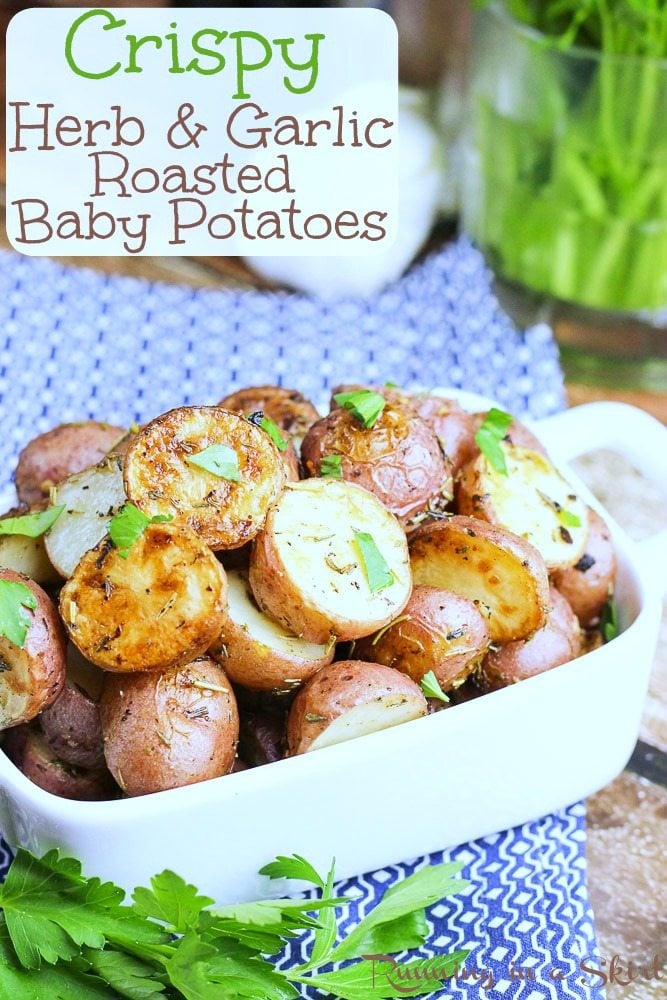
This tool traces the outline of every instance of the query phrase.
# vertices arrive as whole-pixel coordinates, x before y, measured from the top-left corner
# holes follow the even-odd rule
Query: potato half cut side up
[[[285,630],[284,626],[258,608],[250,590],[247,571],[231,570],[227,572],[228,594],[228,605],[222,630],[210,651],[234,683],[254,691],[288,691],[298,686],[318,669],[333,660],[334,643],[316,644],[295,636]]]
[[[18,645],[6,636],[0,636],[0,731],[31,720],[55,701],[64,686],[66,671],[66,640],[56,608],[50,597],[36,583],[10,570],[0,570],[0,579],[3,589],[3,603],[15,605],[17,615],[25,621],[26,629],[23,645]]]
[[[492,642],[506,642],[527,637],[544,623],[549,600],[548,576],[544,561],[533,545],[507,531],[470,517],[454,516],[445,520],[421,526],[411,537],[410,550],[414,582],[452,591],[472,601],[486,620]]]
[[[45,537],[46,552],[53,565],[64,578],[70,577],[84,553],[95,547],[105,536],[111,519],[125,503],[121,459],[111,456],[95,466],[69,478],[53,491],[53,505],[64,505],[65,508]]]
[[[210,657],[203,657],[181,667],[166,671],[122,677],[109,675],[106,680],[100,706],[107,764],[116,781],[129,796],[140,795],[194,783],[227,774],[233,766],[238,743],[239,719],[234,693],[222,669]]]
[[[258,605],[291,632],[311,642],[324,644],[335,639],[356,639],[385,625],[400,613],[410,596],[411,578],[406,537],[396,518],[368,491],[340,480],[312,479],[289,485],[276,504],[270,509],[265,529],[255,541],[250,563],[250,584]]]
[[[128,498],[149,516],[166,515],[174,517],[177,523],[189,525],[212,549],[231,549],[241,546],[254,537],[264,524],[268,507],[280,494],[286,479],[285,470],[281,455],[268,434],[241,416],[214,406],[193,406],[174,409],[153,420],[139,432],[129,449],[124,464],[125,486]]]
[[[456,489],[458,511],[505,528],[530,542],[542,555],[549,571],[564,569],[576,563],[583,553],[587,535],[587,507],[570,485],[544,456],[532,450],[503,442],[499,445],[505,457],[507,475],[496,470],[482,453],[462,470]]]
[[[124,672],[164,669],[186,663],[204,653],[219,633],[223,623],[226,600],[226,580],[223,567],[204,543],[187,527],[161,523],[149,525],[124,558],[107,538],[84,556],[60,593],[60,611],[71,640],[88,660],[106,670]]]
[[[428,714],[427,702],[419,687],[408,677],[393,669],[379,664],[349,660],[335,662],[323,668],[311,678],[297,695],[289,713],[287,727],[287,741],[290,754],[294,755],[330,746],[407,722]]]

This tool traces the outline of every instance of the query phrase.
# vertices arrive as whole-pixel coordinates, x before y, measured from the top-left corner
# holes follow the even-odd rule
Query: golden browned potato
[[[128,498],[149,516],[172,515],[178,524],[187,524],[213,549],[236,548],[251,540],[263,526],[269,505],[276,500],[283,488],[286,477],[280,453],[267,434],[242,417],[217,407],[192,406],[174,409],[153,420],[138,433],[125,458],[124,465],[125,486]]]
[[[227,774],[233,766],[238,742],[239,722],[235,698],[229,682],[221,668],[210,657],[202,657],[184,666],[163,672],[128,676],[109,675],[106,680],[100,706],[107,764],[116,781],[127,795],[135,796],[195,783]]]
[[[6,753],[23,774],[42,789],[57,796],[81,801],[100,801],[118,797],[118,788],[105,765],[92,769],[74,766],[60,759],[39,730],[26,725],[8,731],[4,748]]]
[[[42,586],[53,584],[60,581],[60,576],[52,564],[46,551],[44,534],[34,537],[17,534],[0,535],[0,568],[12,570],[29,578]],[[20,517],[43,509],[46,504],[42,503],[30,509],[15,509],[7,512],[0,519]]]
[[[53,505],[64,505],[65,508],[45,537],[44,541],[47,554],[53,565],[63,577],[70,577],[84,553],[95,547],[106,535],[110,520],[126,502],[121,461],[118,457],[107,457],[97,465],[67,479],[53,490]]]
[[[261,411],[281,429],[300,443],[310,426],[320,418],[314,404],[297,390],[275,386],[254,386],[239,390],[223,398],[218,405],[228,410],[246,415]]]
[[[431,670],[445,693],[461,685],[487,651],[490,641],[486,622],[477,607],[468,599],[438,588],[421,585],[414,588],[411,597],[402,614],[392,623],[374,635],[360,640],[355,644],[354,653],[360,660],[376,662],[400,670],[418,683]]]
[[[554,587],[550,591],[551,605],[544,625],[528,639],[512,642],[491,650],[474,673],[474,680],[484,691],[496,690],[544,672],[576,658],[579,654],[581,647],[579,623],[568,603]]]
[[[453,494],[451,471],[434,434],[423,421],[399,406],[387,404],[372,428],[366,428],[346,409],[338,408],[312,426],[303,441],[301,452],[304,469],[309,476],[320,476],[322,460],[329,456],[341,456],[340,467],[343,479],[369,490],[405,524],[434,504],[437,510],[450,501]]]
[[[424,584],[451,591],[472,601],[485,619],[492,642],[505,642],[529,636],[544,624],[549,599],[547,570],[542,557],[530,543],[503,529],[469,517],[453,516],[447,519],[423,525],[411,536],[410,553],[414,584]]]
[[[311,642],[324,645],[335,640],[355,639],[373,632],[400,614],[410,595],[411,581],[406,537],[396,518],[368,491],[341,480],[311,479],[289,485],[269,513],[264,531],[255,539],[250,566],[250,585],[259,607],[283,625],[286,630]]]
[[[207,546],[188,527],[165,523],[151,524],[132,546],[125,559],[107,538],[83,557],[60,593],[61,614],[71,640],[88,660],[106,670],[122,672],[161,670],[187,663],[206,651],[222,629],[226,601],[226,582],[224,569]]]
[[[290,756],[329,746],[395,726],[427,714],[427,702],[419,687],[407,676],[386,666],[354,660],[334,662],[318,671],[297,694],[289,713],[287,727],[287,739]]]
[[[91,420],[79,423],[63,424],[33,439],[20,454],[15,476],[17,492],[20,500],[26,504],[33,504],[49,496],[50,489],[68,477],[98,463],[125,433],[125,429]]]
[[[609,529],[602,517],[593,508],[588,508],[587,528],[588,532],[583,554],[574,566],[557,572],[553,575],[553,583],[568,602],[577,616],[582,627],[587,628],[598,623],[603,608],[614,589],[617,565],[615,550]]]
[[[575,564],[582,555],[587,535],[587,508],[572,487],[546,458],[534,451],[507,443],[501,443],[500,447],[505,457],[507,476],[495,469],[483,454],[462,469],[456,487],[457,511],[501,527],[529,541],[540,553],[550,571],[565,569]]]
[[[93,769],[104,766],[103,742],[98,703],[81,687],[76,684],[68,677],[58,698],[40,714],[39,719],[42,731],[54,753],[60,761],[78,767]]]
[[[1,569],[0,574],[0,592],[4,623],[12,622],[11,638],[4,634],[0,636],[0,730],[8,728],[33,719],[57,698],[64,684],[66,664],[66,641],[55,605],[38,584],[11,570]],[[24,637],[18,634],[25,628]]]
[[[288,691],[298,686],[318,669],[333,659],[334,643],[318,644],[309,642],[286,631],[284,627],[258,608],[249,586],[247,573],[231,569],[227,574],[227,592],[228,604],[222,629],[209,651],[225,670],[232,682],[251,690],[264,691]]]

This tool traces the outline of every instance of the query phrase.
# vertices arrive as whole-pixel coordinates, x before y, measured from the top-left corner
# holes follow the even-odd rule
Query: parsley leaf
[[[0,635],[4,636],[16,646],[23,648],[31,621],[31,617],[25,609],[35,610],[38,603],[36,597],[28,586],[21,582],[2,579],[0,583]]]
[[[383,396],[371,390],[363,389],[349,392],[337,393],[333,398],[339,406],[350,411],[353,417],[361,423],[364,428],[369,429],[373,427],[386,406],[386,401]]]
[[[558,510],[559,521],[564,525],[568,527],[581,527],[581,520],[579,516],[565,509]]]
[[[439,682],[433,671],[429,670],[422,678],[419,685],[426,698],[434,698],[446,703],[450,701],[449,697],[443,692]]]
[[[65,505],[57,505],[38,512],[0,519],[0,536],[7,535],[19,535],[32,538],[39,537],[49,530],[65,509]]]
[[[233,482],[240,482],[240,475],[238,453],[226,445],[218,444],[213,444],[198,453],[186,457],[186,462],[190,465],[197,467],[218,477]]]
[[[513,421],[512,416],[496,408],[492,408],[488,412],[475,435],[475,441],[483,454],[494,470],[503,475],[508,477],[508,472],[504,453],[500,445]]]
[[[372,536],[365,532],[355,532],[354,540],[359,552],[370,590],[374,593],[385,589],[394,583],[394,577],[392,572],[378,548]]]
[[[84,957],[90,969],[118,993],[128,1000],[160,1000],[166,988],[164,984],[154,978],[155,970],[151,965],[123,952],[119,952],[107,949],[103,950],[84,949]],[[78,994],[73,992],[72,995],[78,998]]]
[[[1,922],[0,927],[0,996],[14,1000],[73,1000],[109,1000],[108,987],[100,980],[86,975],[71,965],[44,966],[38,971],[29,971],[22,967],[16,957],[6,925]]]
[[[301,856],[296,854],[291,856],[279,856],[273,861],[260,869],[259,874],[267,876],[271,879],[287,878],[307,881],[320,888],[324,888],[324,883],[321,877],[309,862]]]
[[[605,604],[602,610],[600,621],[600,630],[606,644],[618,636],[619,632],[618,610],[616,601],[614,597],[610,597]]]
[[[166,924],[174,933],[184,933],[195,926],[202,910],[212,905],[215,900],[199,894],[197,889],[170,870],[166,870],[151,879],[151,889],[137,887],[133,894],[134,908],[140,915],[158,920]]]
[[[127,559],[131,548],[144,532],[149,525],[158,523],[169,522],[173,520],[173,515],[158,515],[150,517],[131,503],[126,503],[117,514],[113,516],[109,524],[109,535],[121,558]]]
[[[263,416],[258,426],[267,433],[280,452],[284,452],[288,448],[289,442],[283,438],[279,427],[274,421],[267,417]]]
[[[324,456],[320,462],[319,473],[320,477],[339,479],[343,479],[342,468],[342,455],[333,454]]]

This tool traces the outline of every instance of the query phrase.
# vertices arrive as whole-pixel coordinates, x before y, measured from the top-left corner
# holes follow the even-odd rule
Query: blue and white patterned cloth
[[[141,422],[177,404],[211,403],[242,385],[278,382],[298,388],[320,403],[338,381],[393,381],[408,388],[436,385],[457,386],[491,396],[517,415],[546,416],[563,406],[564,396],[557,354],[549,329],[541,325],[519,332],[499,309],[481,255],[461,239],[416,265],[405,277],[372,300],[350,299],[333,304],[284,293],[195,290],[68,268],[51,261],[0,253],[0,397],[4,432],[0,440],[0,491],[11,503],[11,474],[18,450],[35,435],[60,422],[91,417],[127,425],[132,419]],[[472,949],[466,967],[484,977],[449,983],[436,996],[482,1000],[494,998],[597,1000],[603,993],[581,971],[579,963],[597,952],[586,882],[584,809],[578,805],[523,827],[445,852],[445,858],[463,860],[469,889],[433,908],[429,955],[464,947]],[[350,880],[338,888],[360,893],[349,918],[366,911],[390,884],[424,864],[444,858],[439,854]],[[299,960],[297,941],[285,961]]]

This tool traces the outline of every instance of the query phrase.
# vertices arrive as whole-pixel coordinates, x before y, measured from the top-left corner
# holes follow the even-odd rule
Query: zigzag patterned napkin
[[[0,452],[0,491],[9,506],[13,497],[9,475],[19,449],[32,437],[59,422],[92,417],[117,423],[140,422],[183,402],[209,403],[246,384],[278,381],[298,388],[322,403],[332,385],[342,381],[393,381],[408,388],[449,384],[492,396],[513,413],[546,416],[563,406],[563,389],[556,350],[549,329],[541,325],[519,332],[498,308],[482,258],[465,240],[459,240],[415,266],[404,278],[371,300],[350,299],[332,305],[297,295],[243,291],[203,291],[105,276],[43,260],[0,253],[0,402],[4,416]],[[578,805],[537,822],[439,854],[388,868],[339,885],[341,892],[358,891],[349,920],[364,912],[389,885],[430,861],[463,860],[469,889],[431,909],[433,932],[425,956],[463,947],[472,949],[464,971],[434,995],[473,1000],[497,997],[525,1000],[597,1000],[603,995],[579,966],[597,950],[586,884],[584,809]],[[303,942],[296,942],[283,961],[298,962]],[[10,861],[6,847],[0,863]]]

